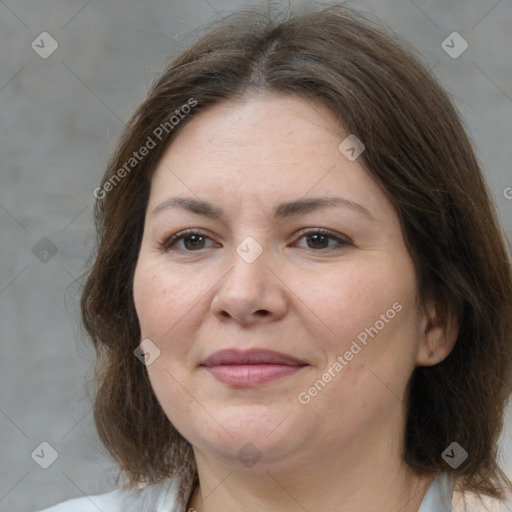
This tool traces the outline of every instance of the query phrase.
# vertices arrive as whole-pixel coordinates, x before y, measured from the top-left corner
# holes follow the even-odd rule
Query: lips
[[[301,366],[307,364],[291,356],[275,351],[263,349],[252,349],[244,351],[233,349],[226,349],[214,353],[205,360],[201,365],[208,367],[230,365],[274,365]]]
[[[217,352],[208,357],[200,366],[205,368],[216,380],[232,387],[253,387],[288,376],[293,375],[309,365],[289,355],[270,350],[256,349],[241,351],[234,349],[226,349]]]

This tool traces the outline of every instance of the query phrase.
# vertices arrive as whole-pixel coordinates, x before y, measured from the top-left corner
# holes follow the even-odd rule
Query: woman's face
[[[161,159],[153,178],[142,243],[134,280],[135,304],[146,350],[153,354],[147,368],[154,391],[170,421],[193,446],[197,456],[213,457],[228,465],[237,464],[264,470],[334,454],[354,452],[355,457],[380,449],[395,451],[401,441],[405,410],[404,392],[410,375],[423,356],[426,321],[417,311],[415,272],[402,235],[398,217],[381,189],[370,179],[350,150],[350,140],[339,150],[340,143],[348,136],[337,124],[335,115],[323,104],[291,96],[268,94],[237,102],[226,102],[205,110],[186,124]],[[260,359],[244,359],[250,349],[273,350],[288,357],[275,360],[263,352]],[[239,359],[232,355],[206,360],[220,350],[237,350]],[[187,230],[194,232],[172,242],[170,238]],[[171,204],[172,198],[188,198],[189,203]],[[322,205],[318,199],[338,201]],[[389,432],[396,445],[389,445]]]

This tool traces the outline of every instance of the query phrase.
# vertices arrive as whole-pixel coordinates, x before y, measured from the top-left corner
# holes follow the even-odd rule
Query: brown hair
[[[177,474],[185,474],[181,497],[198,479],[191,445],[177,432],[164,413],[153,392],[145,368],[132,353],[142,340],[132,294],[133,277],[140,246],[152,172],[175,134],[196,114],[219,102],[239,99],[253,92],[272,91],[320,99],[339,116],[340,125],[358,136],[367,147],[360,160],[371,177],[381,186],[398,212],[403,233],[416,269],[420,301],[432,298],[458,318],[459,336],[450,356],[435,366],[415,368],[410,380],[404,461],[419,474],[451,473],[461,481],[461,489],[498,498],[512,485],[497,463],[497,446],[512,382],[512,282],[509,257],[472,145],[447,94],[413,54],[372,21],[345,7],[333,6],[306,10],[284,19],[255,10],[238,12],[210,26],[206,35],[182,53],[165,69],[133,116],[109,164],[101,186],[107,191],[94,205],[99,247],[88,275],[81,302],[83,322],[97,352],[96,377],[98,383],[94,411],[98,435],[130,483],[156,483]],[[455,440],[469,453],[467,460],[455,470],[442,459],[442,452]],[[164,135],[143,159],[126,168],[134,152],[155,138],[155,129],[168,123]],[[192,99],[198,103],[175,127],[169,128],[169,117]]]

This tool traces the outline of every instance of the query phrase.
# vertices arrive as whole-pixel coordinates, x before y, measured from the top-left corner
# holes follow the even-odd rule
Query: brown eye
[[[174,235],[159,245],[164,252],[173,251],[193,252],[207,248],[205,244],[207,240],[212,240],[205,233],[193,230],[187,230]],[[305,239],[307,244],[306,249],[311,249],[315,251],[329,250],[343,247],[349,245],[349,241],[322,229],[312,229],[303,233],[299,240]],[[180,242],[183,243],[181,248],[177,247]]]
[[[211,239],[202,232],[191,230],[187,230],[174,235],[160,245],[164,251],[177,250],[182,250],[186,252],[193,252],[205,248],[205,241]],[[177,244],[183,240],[183,248],[179,249],[176,249]]]
[[[303,233],[299,240],[304,238],[306,239],[307,247],[306,248],[310,249],[319,250],[323,250],[342,247],[349,245],[348,241],[342,238],[322,229],[315,229]],[[330,241],[334,241],[336,243],[329,245],[329,244]]]

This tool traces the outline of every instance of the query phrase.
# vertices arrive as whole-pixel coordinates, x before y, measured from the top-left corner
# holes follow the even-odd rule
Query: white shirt
[[[102,512],[174,512],[179,482],[177,477],[156,485],[148,486],[141,490],[116,490],[105,494],[81,497],[69,500],[38,512],[98,512],[98,509]],[[427,491],[417,512],[450,512],[454,485],[454,481],[446,474],[436,475],[436,477]]]

